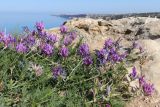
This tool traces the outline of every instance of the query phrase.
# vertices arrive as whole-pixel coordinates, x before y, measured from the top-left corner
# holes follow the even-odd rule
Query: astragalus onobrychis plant
[[[78,36],[76,31],[69,30],[66,26],[61,26],[60,29],[61,37],[47,32],[42,22],[37,22],[35,26],[37,30],[30,31],[29,29],[25,29],[22,36],[15,37],[5,33],[1,32],[0,35],[0,106],[27,107],[31,106],[34,107],[100,107],[123,106],[124,102],[134,95],[128,90],[129,86],[129,82],[126,82],[126,77],[127,73],[126,67],[127,59],[130,54],[128,50],[123,49],[123,46],[120,45],[121,39],[115,41],[111,39],[106,40],[102,49],[98,50],[91,51],[88,44],[81,39],[77,42],[73,42]],[[144,77],[138,77],[136,69],[134,66],[132,73],[128,75],[133,80],[138,78],[143,91],[147,95],[151,95],[154,90],[153,85],[147,83],[144,79]],[[135,43],[133,47],[135,49]]]

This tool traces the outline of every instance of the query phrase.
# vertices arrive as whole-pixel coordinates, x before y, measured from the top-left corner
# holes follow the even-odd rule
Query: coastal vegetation
[[[132,98],[141,94],[148,96],[152,95],[154,91],[154,85],[146,81],[144,76],[138,74],[136,67],[133,66],[133,64],[135,57],[142,59],[143,49],[135,41],[127,50],[121,43],[121,38],[114,40],[109,38],[105,40],[103,47],[98,50],[91,51],[89,46],[87,42],[84,42],[82,37],[78,42],[74,42],[78,35],[77,31],[68,29],[68,27],[64,25],[60,27],[61,37],[57,36],[59,35],[52,34],[46,31],[43,22],[37,22],[35,26],[37,28],[31,32],[28,28],[25,28],[21,35],[24,36],[16,36],[8,34],[1,32],[0,35],[0,106],[4,107],[8,106],[17,107],[29,107],[27,106],[36,107],[123,107],[127,101],[128,101]],[[130,83],[135,80],[139,80],[139,88],[133,89],[130,87]],[[127,68],[128,66],[132,66],[132,70],[131,73],[128,73]],[[138,49],[137,53],[132,52],[134,49]]]

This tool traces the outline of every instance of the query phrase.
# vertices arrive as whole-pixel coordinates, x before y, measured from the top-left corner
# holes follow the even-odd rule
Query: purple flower
[[[67,46],[71,44],[72,43],[72,39],[71,38],[67,36],[67,37],[64,38],[63,43],[66,47]]]
[[[87,56],[83,58],[83,64],[87,66],[91,65],[93,62],[93,60],[91,56]]]
[[[110,49],[109,50],[110,55],[117,53],[116,52],[116,51],[113,47]]]
[[[63,47],[60,49],[60,53],[59,54],[63,57],[67,57],[69,55],[69,51],[67,47]]]
[[[106,107],[111,107],[111,105],[110,104],[106,104]]]
[[[135,79],[137,75],[137,72],[135,67],[132,68],[132,73],[130,73],[130,77],[133,79]]]
[[[42,22],[36,22],[36,27],[38,31],[40,31],[44,30],[44,23]]]
[[[36,31],[34,29],[32,32],[32,36],[36,35]]]
[[[7,47],[11,44],[15,43],[16,42],[16,38],[12,37],[9,33],[8,35],[6,35],[2,38],[3,44],[4,42],[5,47]]]
[[[144,86],[142,85],[146,84],[146,82],[144,78],[144,76],[140,76],[142,77],[139,77],[139,82],[140,86]]]
[[[134,41],[132,45],[134,49],[135,48],[138,48],[139,47],[138,43]]]
[[[113,63],[119,62],[121,58],[120,57],[117,53],[115,53],[111,55],[111,61],[115,62]]]
[[[47,36],[48,41],[51,41],[52,43],[56,43],[58,40],[57,36],[52,34],[48,35]]]
[[[105,64],[107,62],[107,58],[108,54],[106,50],[104,49],[100,49],[102,50],[96,50],[96,54],[97,58],[100,63],[101,64]]]
[[[107,39],[105,42],[104,46],[106,49],[112,47],[113,43],[112,39]]]
[[[75,40],[77,36],[75,32],[71,32],[70,34],[70,38],[73,40]]]
[[[42,52],[47,55],[51,55],[53,52],[53,46],[49,44],[48,45],[47,43],[43,45],[42,48]]]
[[[151,93],[153,93],[155,89],[154,90],[154,85],[153,84],[145,83],[143,86],[143,90],[144,94],[148,96],[151,95],[153,94]]]
[[[20,53],[24,53],[27,52],[27,48],[23,43],[19,43],[18,45],[17,43],[16,50],[16,51]]]
[[[89,47],[88,44],[84,43],[82,44],[81,44],[78,51],[81,56],[84,57],[90,55]]]
[[[30,35],[30,36],[27,37],[25,42],[26,42],[27,45],[29,45],[33,46],[35,43],[35,38],[34,37]]]
[[[60,28],[61,33],[66,33],[68,29],[65,25],[62,25]]]
[[[47,36],[47,32],[45,31],[39,31],[38,34],[39,37],[46,37]]]
[[[52,68],[53,76],[54,79],[57,79],[57,77],[62,76],[60,77],[65,78],[66,75],[65,72],[61,66],[57,66],[57,67]]]

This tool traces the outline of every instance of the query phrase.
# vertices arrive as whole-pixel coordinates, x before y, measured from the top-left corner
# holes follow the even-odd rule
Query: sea
[[[41,22],[41,21],[45,24],[45,28],[48,29],[55,27],[59,27],[60,26],[67,20],[68,20],[68,18],[64,18],[56,16],[50,15],[52,14],[44,13],[0,13],[0,31],[3,31],[7,33],[17,33],[22,31],[24,27],[28,27],[31,30],[35,29],[35,23],[37,22]]]

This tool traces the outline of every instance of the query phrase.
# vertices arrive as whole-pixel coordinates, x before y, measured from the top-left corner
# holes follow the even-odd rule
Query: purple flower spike
[[[107,62],[107,58],[108,54],[106,50],[104,49],[99,50],[101,51],[97,50],[96,51],[97,58],[100,63],[101,64],[105,64]]]
[[[51,45],[46,43],[43,47],[42,45],[42,51],[45,53],[43,54],[50,55],[53,53],[53,46],[51,46]]]
[[[148,96],[153,94],[153,93],[155,89],[154,90],[154,85],[153,84],[145,83],[143,86],[143,88],[144,94]]]
[[[29,45],[33,46],[35,43],[35,38],[32,36],[28,36],[26,42],[27,45]]]
[[[65,37],[63,43],[66,47],[67,46],[71,44],[72,43],[72,39],[68,37]]]
[[[59,76],[64,72],[62,67],[60,66],[56,66],[58,67],[54,67],[52,70],[53,74],[53,76],[55,79]]]
[[[61,33],[66,33],[68,29],[65,25],[62,25],[60,28]]]
[[[73,40],[75,40],[77,36],[75,32],[71,32],[70,34],[70,38]]]
[[[116,53],[111,55],[111,60],[115,63],[120,61],[121,59],[121,57]]]
[[[132,73],[130,75],[131,78],[134,79],[135,79],[137,75],[137,71],[135,67],[132,68]]]
[[[142,77],[139,77],[139,82],[140,86],[144,86],[142,85],[146,84],[146,82],[144,78],[144,76],[140,76]]]
[[[105,49],[112,47],[113,43],[112,39],[108,39],[106,40],[104,45]]]
[[[60,55],[63,57],[67,57],[69,55],[69,51],[67,47],[62,47],[60,51]]]
[[[88,44],[84,43],[82,44],[81,44],[78,51],[81,56],[84,57],[90,55],[89,47]]]
[[[91,56],[85,56],[87,57],[83,58],[83,64],[87,66],[91,65],[92,63],[93,65],[93,60]]]
[[[24,53],[27,52],[27,48],[23,43],[19,43],[16,47],[16,51],[20,53]]]
[[[46,37],[47,36],[47,32],[45,31],[39,31],[38,34],[39,37]]]
[[[40,31],[44,30],[44,23],[42,22],[36,22],[36,27],[38,31]]]
[[[56,43],[58,41],[58,37],[56,35],[50,34],[51,35],[47,35],[48,42],[49,41],[53,42],[51,43]]]

